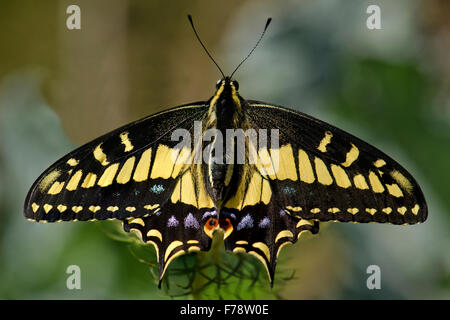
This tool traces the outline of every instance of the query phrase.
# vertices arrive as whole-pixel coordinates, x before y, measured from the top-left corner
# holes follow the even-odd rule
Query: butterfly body
[[[242,170],[242,163],[238,163],[237,158],[237,146],[235,141],[227,139],[230,131],[247,127],[247,123],[243,111],[247,104],[245,100],[239,96],[236,86],[238,87],[237,82],[227,77],[218,81],[216,85],[216,93],[208,101],[208,114],[205,120],[206,124],[206,130],[214,131],[209,144],[203,144],[202,146],[206,153],[204,160],[207,165],[205,168],[206,186],[215,204],[219,208],[229,195],[236,191],[233,189],[234,183],[230,184],[231,180],[238,180]]]
[[[50,167],[36,180],[25,200],[24,214],[29,220],[44,222],[117,219],[123,221],[124,231],[136,231],[145,243],[155,246],[160,268],[160,280],[164,275],[170,262],[181,255],[210,249],[214,231],[223,228],[226,249],[231,252],[252,254],[265,265],[271,283],[274,278],[276,260],[282,248],[287,244],[294,243],[305,232],[318,233],[320,221],[362,222],[375,222],[397,224],[413,224],[426,221],[427,207],[423,194],[413,177],[395,161],[371,145],[331,125],[297,111],[257,101],[243,99],[239,94],[237,82],[226,77],[218,82],[215,93],[208,101],[180,106],[148,117],[115,130],[84,145],[65,156]],[[179,136],[190,137],[188,143],[180,144],[180,139],[173,139],[175,130],[182,130]]]

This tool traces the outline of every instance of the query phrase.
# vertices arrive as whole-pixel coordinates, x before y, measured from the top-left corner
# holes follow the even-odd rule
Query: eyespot
[[[215,227],[217,224],[217,219],[211,218],[210,218],[208,222],[208,225],[211,227]]]
[[[220,223],[220,227],[226,230],[230,223],[229,219],[227,218],[223,220]]]
[[[224,218],[226,219],[221,219],[220,223],[220,227],[225,231],[224,238],[224,239],[228,237],[233,231],[233,226],[229,218]]]
[[[220,89],[219,88],[222,82],[222,80],[218,80],[216,83],[216,89]]]
[[[203,229],[206,235],[212,239],[213,237],[213,233],[218,227],[218,219],[216,218],[210,217],[206,222]]]
[[[239,90],[239,85],[238,81],[234,80],[233,83],[233,84],[236,90]]]

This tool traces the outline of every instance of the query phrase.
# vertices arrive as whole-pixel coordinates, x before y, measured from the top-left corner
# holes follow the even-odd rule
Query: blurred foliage
[[[449,5],[445,0],[419,1],[268,1],[252,0],[219,2],[189,1],[170,2],[135,0],[77,0],[82,10],[82,31],[68,31],[65,27],[65,8],[73,2],[53,0],[38,4],[30,0],[18,1],[0,1],[1,41],[0,70],[0,299],[168,299],[172,298],[223,299],[323,299],[450,298],[450,258],[449,254],[450,184],[450,59],[447,51],[450,42]],[[306,112],[352,133],[373,144],[403,164],[421,184],[429,205],[429,220],[422,225],[408,227],[383,225],[322,224],[320,233],[286,248],[280,255],[274,289],[270,290],[264,268],[252,257],[225,253],[219,240],[211,252],[184,256],[173,261],[160,291],[157,287],[154,249],[123,233],[116,222],[39,224],[26,222],[21,213],[26,193],[36,177],[52,163],[75,147],[125,123],[171,106],[210,98],[218,73],[202,52],[186,21],[187,13],[193,14],[200,35],[224,70],[230,70],[247,54],[269,15],[274,20],[260,47],[237,73],[243,97],[280,104]],[[365,26],[366,9],[369,4],[379,4],[382,11],[382,30],[369,31]],[[366,267],[372,264],[380,265],[382,272],[382,290],[368,290]],[[82,290],[68,290],[66,268],[73,263],[81,267]]]

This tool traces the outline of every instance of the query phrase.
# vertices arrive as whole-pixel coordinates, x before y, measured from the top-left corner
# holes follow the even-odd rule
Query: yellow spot
[[[314,208],[309,211],[312,213],[319,213],[321,210],[318,208]]]
[[[148,231],[147,236],[148,237],[154,237],[158,238],[162,243],[162,235],[160,231],[159,233],[159,231],[155,229],[152,229]]]
[[[48,194],[56,194],[60,193],[65,183],[66,182],[61,182],[55,181],[48,191]]]
[[[115,163],[106,168],[104,172],[100,178],[97,183],[99,186],[104,187],[111,185],[113,181],[119,166],[119,163]]]
[[[130,232],[131,232],[135,233],[138,237],[138,238],[142,239],[143,238],[142,236],[142,232],[138,229],[134,228],[130,228]]]
[[[244,196],[245,196],[246,178],[241,178],[241,180],[238,187],[236,192],[232,197],[232,198],[228,200],[224,206],[224,207],[229,208],[239,209],[240,210],[243,204]],[[246,177],[247,174],[246,167],[244,167],[244,172],[242,173],[242,177],[245,177]]]
[[[298,212],[302,210],[302,209],[303,208],[299,207],[286,206],[286,209],[291,211]]]
[[[302,219],[300,220],[299,221],[296,226],[296,228],[298,228],[304,225],[311,225],[312,227],[313,223],[309,220]]]
[[[406,213],[407,209],[407,208],[403,206],[404,207],[400,207],[396,210],[402,215],[404,215]]]
[[[234,244],[239,245],[248,245],[248,242],[244,240],[239,240]]]
[[[326,149],[327,145],[331,142],[331,138],[333,137],[332,133],[330,131],[326,131],[325,134],[325,135],[321,141],[320,142],[319,146],[316,148],[320,151],[323,152],[323,153],[327,151]]]
[[[188,248],[188,252],[190,253],[195,252],[199,252],[201,250],[200,247],[196,246],[191,246]]]
[[[198,208],[213,208],[214,204],[211,198],[207,192],[206,188],[204,184],[203,177],[200,173],[197,173],[197,180],[198,200]]]
[[[166,262],[168,258],[173,251],[174,250],[180,246],[183,245],[183,242],[176,240],[172,242],[167,246],[167,248],[165,253],[165,257],[164,259]]]
[[[272,194],[271,188],[269,183],[268,180],[264,179],[262,181],[263,186],[262,187],[262,191],[261,200],[264,204],[268,204],[270,202]]]
[[[395,184],[389,185],[391,184],[386,184],[387,189],[390,194],[396,197],[402,197],[403,195],[403,193],[397,184],[393,183]]]
[[[383,186],[378,178],[374,172],[370,171],[369,174],[369,181],[373,191],[377,193],[381,193],[385,190]]]
[[[233,249],[233,253],[239,253],[237,252],[246,253],[246,250],[244,248],[240,247],[236,247]]]
[[[152,205],[146,205],[145,204],[144,209],[151,210],[155,209],[159,207],[159,204],[156,204]]]
[[[265,243],[261,242],[257,242],[252,244],[253,247],[256,248],[260,249],[265,255],[268,261],[270,261],[270,252],[268,247]]]
[[[315,166],[317,177],[317,179],[321,184],[326,185],[330,185],[334,182],[324,162],[320,159],[316,157],[315,160]]]
[[[35,214],[36,212],[39,208],[40,206],[35,203],[34,203],[30,206],[32,207],[32,210]]]
[[[373,208],[366,208],[366,209],[365,211],[370,214],[373,215],[377,212],[377,210]]]
[[[187,147],[183,147],[181,150],[177,149],[171,149],[172,155],[171,154],[171,159],[169,165],[174,168],[173,169],[172,174],[172,178],[176,178],[180,173],[180,172],[184,171],[183,168],[185,168],[187,164],[191,164],[192,162],[192,158],[191,149]]]
[[[108,208],[107,206],[107,211],[114,212],[119,210],[120,209],[116,206],[109,206]]]
[[[133,219],[129,219],[128,222],[128,223],[133,224],[138,224],[145,227],[145,225],[144,221],[140,218],[131,218]]]
[[[135,157],[133,156],[126,160],[126,161],[119,172],[119,173],[117,176],[116,181],[121,184],[125,184],[126,183],[130,180],[132,172],[134,167]]]
[[[342,164],[343,166],[348,167],[358,158],[359,154],[359,149],[353,144],[350,145],[352,146],[349,152],[347,152],[346,157],[346,161],[343,163]]]
[[[248,253],[252,255],[258,259],[264,266],[266,270],[267,274],[269,280],[271,280],[271,278],[266,261],[264,260],[263,256],[262,256],[258,253],[254,251],[249,251]]]
[[[94,186],[97,178],[96,174],[92,173],[88,173],[85,178],[81,186],[83,188],[90,188]]]
[[[355,175],[353,179],[354,183],[354,184],[357,188],[362,190],[369,189],[369,188],[365,179],[363,175],[361,174],[357,174],[359,175]]]
[[[287,242],[282,243],[278,248],[276,256],[278,259],[279,254],[281,251],[281,250],[284,246],[292,244],[293,243],[289,241],[285,241]]]
[[[340,212],[340,209],[338,208],[330,208],[329,207],[328,212],[332,213],[336,213]]]
[[[181,184],[179,179],[177,183],[171,196],[171,202],[173,203],[177,203],[181,198]]]
[[[284,180],[289,179],[295,181],[297,180],[297,171],[295,166],[295,162],[292,148],[290,144],[286,145],[282,145],[280,149],[270,149],[271,156],[276,172],[276,178],[279,180]]]
[[[388,207],[384,208],[383,207],[382,211],[387,214],[390,214],[392,212],[392,208]]]
[[[55,170],[51,172],[44,178],[43,178],[39,185],[39,189],[42,193],[43,192],[61,175],[61,172],[58,170]]]
[[[88,209],[92,212],[94,213],[100,210],[102,208],[99,206],[95,206],[91,205]]]
[[[245,197],[244,203],[243,205],[244,207],[248,205],[254,205],[260,202],[261,196],[262,183],[262,179],[261,175],[257,172],[254,172],[249,184]]]
[[[351,186],[351,183],[344,169],[341,167],[337,165],[332,164],[331,166],[331,170],[335,179],[337,185],[343,188],[347,188]]]
[[[359,209],[357,208],[348,208],[347,211],[348,212],[354,215],[358,213],[359,211]]]
[[[413,187],[411,183],[403,174],[396,170],[392,170],[390,173],[390,174],[395,181],[405,190],[410,194],[411,194]]]
[[[65,211],[66,211],[67,207],[67,206],[61,204],[57,206],[57,210],[61,213]]]
[[[162,144],[158,146],[155,157],[150,177],[151,179],[155,179],[160,178],[167,179],[171,177],[172,172],[174,165],[174,156],[173,152],[178,152]]]
[[[136,167],[136,169],[134,173],[133,178],[136,182],[141,182],[147,180],[149,173],[150,164],[151,160],[152,148],[148,149],[142,153],[141,157]]]
[[[104,166],[108,165],[109,163],[109,161],[107,161],[107,157],[105,153],[103,151],[101,147],[102,143],[100,143],[94,150],[93,152],[94,158]]]
[[[180,250],[169,258],[166,262],[165,266],[162,273],[160,277],[160,279],[162,279],[168,267],[173,260],[180,256],[185,254],[185,252],[184,250]]]
[[[297,236],[297,239],[299,239],[301,235],[309,232],[309,230],[302,230],[302,232],[301,230]]]
[[[153,245],[155,249],[156,255],[156,261],[159,261],[159,248],[157,244],[154,241],[148,240],[147,239],[146,243],[149,243]]]
[[[258,152],[256,154],[255,146],[251,143],[249,143],[249,160],[254,162],[259,172],[264,176],[269,176],[270,179],[276,179],[276,174],[279,168],[279,151],[272,151],[273,155],[277,156],[276,163],[273,164],[272,157],[266,147],[259,148]],[[277,167],[273,166],[276,165]],[[255,160],[256,157],[256,162]]]
[[[301,149],[299,149],[299,156],[298,154],[299,160],[299,172],[300,178],[303,182],[310,183],[314,182],[315,181],[315,177],[314,175],[312,166],[307,153]]]
[[[77,213],[83,210],[83,207],[81,206],[73,206],[72,209],[73,212]]]
[[[82,174],[82,170],[78,170],[71,178],[67,184],[66,187],[67,190],[72,191],[77,189],[79,182],[81,179],[83,172]]]
[[[420,207],[419,206],[417,203],[412,209],[413,210],[411,210],[414,215],[417,215]]]
[[[375,167],[380,168],[384,166],[385,164],[386,166],[386,162],[382,159],[379,159],[375,161],[374,164]]]
[[[45,204],[43,207],[46,214],[47,213],[53,208],[53,206],[49,204]]]
[[[135,207],[131,206],[127,207],[124,209],[129,212],[133,212],[137,209]]]
[[[123,151],[127,152],[131,151],[134,148],[128,136],[129,134],[128,132],[124,132],[120,134],[121,142],[125,147],[125,150]]]
[[[66,163],[71,166],[75,166],[78,165],[79,162],[80,161],[73,158],[72,158],[70,159],[66,162]]]
[[[294,236],[292,232],[288,230],[284,230],[280,231],[277,235],[275,239],[275,243],[277,243],[281,238],[288,237],[292,237]]]
[[[189,240],[185,243],[190,244],[197,244],[200,242],[197,240]]]
[[[192,175],[190,171],[187,171],[181,178],[181,202],[182,202],[186,204],[190,204],[197,207],[197,205],[196,188],[195,188]]]

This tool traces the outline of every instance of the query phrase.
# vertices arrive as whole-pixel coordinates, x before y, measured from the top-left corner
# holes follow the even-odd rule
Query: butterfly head
[[[216,86],[216,90],[219,90],[223,85],[224,87],[226,86],[237,92],[239,89],[239,84],[237,80],[234,80],[232,79],[228,76],[225,77],[217,81]]]
[[[217,81],[216,86],[216,91],[214,95],[210,101],[210,106],[211,110],[221,114],[232,113],[237,110],[241,110],[241,99],[238,92],[239,87],[239,83],[235,80],[227,76]]]

